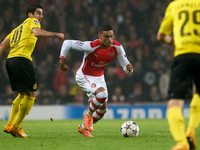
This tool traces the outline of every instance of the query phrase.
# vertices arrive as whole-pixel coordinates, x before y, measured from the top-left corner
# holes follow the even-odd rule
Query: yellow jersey
[[[168,6],[165,12],[165,15],[161,23],[161,25],[159,31],[160,32],[166,35],[171,35],[173,31],[175,48],[174,55],[175,57],[182,54],[189,53],[196,53],[200,54],[200,0],[175,0],[177,1],[172,1]]]
[[[35,45],[37,41],[37,37],[35,37],[32,31],[32,30],[34,27],[38,27],[41,28],[40,22],[35,18],[27,18],[24,22],[14,29],[13,28],[12,32],[5,38],[10,40],[10,51],[7,58],[20,57],[24,57],[32,61],[32,60],[31,56],[33,51],[35,47]]]

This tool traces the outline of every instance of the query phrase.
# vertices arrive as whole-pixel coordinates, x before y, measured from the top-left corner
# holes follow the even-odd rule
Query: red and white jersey
[[[85,75],[96,76],[102,76],[105,69],[108,64],[117,57],[118,57],[120,63],[124,71],[128,73],[129,72],[126,68],[126,65],[130,63],[128,60],[125,52],[124,49],[121,44],[116,41],[113,41],[112,45],[108,48],[107,49],[103,49],[101,48],[99,39],[98,39],[94,41],[85,41],[85,42],[73,40],[65,40],[63,43],[60,54],[60,58],[61,57],[67,58],[66,57],[70,49],[76,50],[84,52],[83,62],[82,63],[78,71],[83,71],[81,72]]]

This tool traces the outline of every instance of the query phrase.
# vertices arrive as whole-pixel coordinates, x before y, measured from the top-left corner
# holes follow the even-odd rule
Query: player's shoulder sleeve
[[[83,41],[75,40],[71,40],[72,42],[72,49],[85,52],[88,53],[89,53],[93,52],[96,48],[100,46],[100,42],[99,45],[97,40],[93,41]]]
[[[70,49],[71,49],[84,52],[89,53],[94,52],[92,51],[96,48],[92,48],[91,45],[91,41],[87,41],[71,40],[65,40],[62,45],[60,54],[60,58],[64,57],[65,59],[67,55]]]
[[[120,55],[123,53],[125,53],[123,46],[118,42],[114,40],[112,44],[116,49],[119,56]]]
[[[70,43],[71,47],[70,49],[76,50],[88,53],[92,52],[94,48],[91,46],[91,41],[85,41],[73,40],[69,40],[71,44]]]
[[[41,28],[41,25],[39,21],[35,18],[28,18],[27,21],[28,24],[29,22],[30,28],[31,30],[36,27]]]
[[[120,46],[122,45],[118,42],[114,40],[113,43],[113,45]]]
[[[99,46],[100,46],[100,40],[98,39],[96,40],[95,40],[91,42],[90,43],[91,48],[93,48]]]
[[[174,4],[176,1],[174,1],[170,3],[167,7],[165,11],[165,14],[160,26],[159,31],[160,32],[166,35],[170,35],[172,33],[173,23],[173,14],[174,16],[173,12]]]

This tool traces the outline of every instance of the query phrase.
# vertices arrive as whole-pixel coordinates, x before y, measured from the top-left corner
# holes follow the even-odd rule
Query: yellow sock
[[[22,101],[21,102],[19,107],[19,111],[18,116],[14,124],[14,125],[16,129],[20,129],[22,122],[26,116],[30,111],[34,103],[35,97],[31,97],[26,95]]]
[[[178,146],[179,145],[186,145],[188,144],[187,141],[185,134],[185,124],[184,119],[182,115],[182,111],[180,107],[175,106],[170,108],[169,109],[167,113],[167,117],[170,130],[171,134],[176,142]]]
[[[188,132],[190,129],[190,132],[195,132],[195,131],[199,124],[200,120],[200,98],[199,94],[194,94],[192,100],[190,104],[190,115],[188,127]]]
[[[24,97],[24,95],[22,95],[18,94],[18,95],[13,102],[10,116],[9,120],[7,124],[10,126],[10,125],[14,124],[16,117],[18,113],[18,111],[19,105],[22,100]]]

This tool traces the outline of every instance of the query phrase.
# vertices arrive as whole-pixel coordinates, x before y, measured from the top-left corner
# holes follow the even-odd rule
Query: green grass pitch
[[[133,120],[138,124],[140,128],[140,132],[137,138],[127,138],[123,137],[120,133],[120,128],[123,122],[133,119],[120,120],[122,119],[117,119],[115,120],[102,120],[94,125],[94,131],[92,132],[93,138],[86,138],[81,134],[77,130],[79,124],[83,122],[83,120],[58,120],[50,121],[52,120],[38,121],[23,121],[23,128],[25,132],[29,137],[25,139],[21,138],[16,138],[8,134],[3,132],[3,128],[7,121],[0,121],[0,128],[2,129],[0,133],[0,149],[5,150],[69,150],[170,150],[175,144],[174,140],[173,140],[168,128],[168,124],[166,119],[156,119],[158,120],[150,119],[145,119]],[[197,132],[197,143],[200,143],[200,127],[198,127]],[[197,149],[199,149],[200,145],[199,144]],[[188,121],[186,119],[186,124]]]

